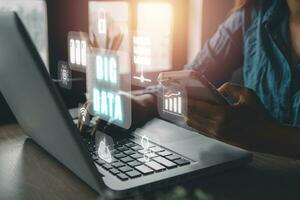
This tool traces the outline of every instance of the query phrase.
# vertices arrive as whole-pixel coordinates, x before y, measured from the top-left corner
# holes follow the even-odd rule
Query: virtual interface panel
[[[129,128],[131,125],[131,101],[126,97],[125,92],[130,92],[131,88],[131,76],[130,45],[129,22],[129,6],[127,2],[121,1],[89,1],[89,31],[90,47],[87,51],[87,55],[88,61],[86,70],[87,74],[87,95],[88,99],[92,104],[91,114],[94,115],[101,117],[100,118],[124,128]],[[121,75],[128,75],[128,80],[121,79]],[[76,62],[76,58],[72,60]]]
[[[62,82],[61,86],[67,89],[71,87],[69,83],[72,78],[71,70],[86,71],[87,89],[87,101],[91,103],[91,108],[87,111],[92,115],[124,128],[129,128],[131,125],[131,102],[129,97],[131,90],[131,81],[134,80],[146,85],[157,80],[149,78],[147,72],[158,72],[167,71],[172,69],[171,55],[172,45],[173,7],[171,3],[151,2],[142,1],[136,3],[136,10],[130,10],[130,2],[124,1],[89,1],[89,33],[77,32],[71,31],[68,35],[68,64],[60,65],[58,71]],[[169,116],[183,117],[185,109],[185,96],[184,92],[169,89],[164,87],[163,95],[159,100],[158,105],[160,112]],[[129,24],[133,24],[135,20],[135,30],[131,30]],[[134,15],[130,14],[129,11],[137,13]],[[131,19],[135,16],[136,20]],[[155,15],[152,14],[155,9]]]

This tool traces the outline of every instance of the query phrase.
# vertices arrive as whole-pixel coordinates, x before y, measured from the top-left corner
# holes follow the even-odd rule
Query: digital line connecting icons
[[[151,64],[151,41],[149,37],[137,36],[136,35],[133,39],[134,47],[133,51],[134,53],[134,59],[133,57],[134,62],[140,69],[140,76],[134,76],[133,78],[140,81],[142,83],[147,82],[151,82],[151,79],[146,78],[144,75],[144,69],[145,67],[149,67]]]

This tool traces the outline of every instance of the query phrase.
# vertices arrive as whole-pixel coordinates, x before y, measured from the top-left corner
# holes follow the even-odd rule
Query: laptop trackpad
[[[218,163],[223,160],[234,159],[241,157],[241,151],[237,148],[215,140],[202,135],[192,131],[185,129],[170,123],[159,119],[154,119],[148,123],[141,129],[137,131],[137,135],[145,135],[152,141],[177,153],[182,155],[195,161],[199,161],[213,163]]]

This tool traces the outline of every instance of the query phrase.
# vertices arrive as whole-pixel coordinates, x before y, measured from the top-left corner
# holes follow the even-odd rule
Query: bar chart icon
[[[69,48],[68,46],[69,58],[69,63],[70,63],[72,67],[85,67],[87,66],[87,62],[88,44],[88,40],[86,34],[81,32],[70,32],[68,36],[68,42]]]
[[[182,115],[182,96],[181,92],[174,92],[166,94],[164,96],[163,102],[164,100],[164,111],[173,114]]]

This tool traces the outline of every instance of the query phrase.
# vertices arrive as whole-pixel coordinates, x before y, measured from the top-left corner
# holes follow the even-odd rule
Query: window
[[[48,49],[48,40],[47,17],[47,12],[46,3],[42,0],[27,0],[26,3],[22,0],[2,0],[0,6],[0,11],[16,11],[19,16],[23,22],[37,49],[49,72]]]
[[[143,36],[149,39],[151,47],[150,58],[150,62],[148,66],[143,67],[145,72],[154,72],[170,70],[172,69],[172,45],[172,35],[173,13],[173,6],[169,3],[161,3],[139,2],[137,8],[137,36]],[[137,72],[141,72],[141,66],[137,64]]]

